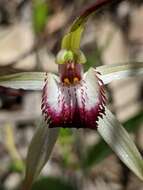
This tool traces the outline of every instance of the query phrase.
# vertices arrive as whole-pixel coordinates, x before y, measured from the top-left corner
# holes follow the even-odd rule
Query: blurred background
[[[40,71],[57,72],[57,66],[55,63],[55,55],[59,51],[62,37],[67,31],[73,20],[82,10],[95,1],[95,0],[20,0],[0,0],[0,75],[22,71]],[[129,171],[126,167],[100,138],[97,133],[91,130],[76,130],[72,133],[67,129],[61,129],[60,133],[60,137],[55,147],[50,160],[44,168],[39,178],[33,186],[33,190],[46,190],[48,189],[71,190],[143,190],[143,183],[133,174]],[[143,0],[131,0],[112,4],[99,11],[89,21],[82,39],[81,48],[87,57],[88,61],[84,68],[87,69],[91,66],[95,67],[100,65],[117,63],[123,63],[137,61],[143,61]],[[29,144],[36,128],[36,123],[41,117],[41,92],[8,89],[0,87],[0,190],[18,190],[23,179],[26,155]],[[117,117],[127,130],[130,131],[141,153],[143,153],[143,77],[141,76],[110,83],[106,88],[106,90],[110,109],[115,113]]]

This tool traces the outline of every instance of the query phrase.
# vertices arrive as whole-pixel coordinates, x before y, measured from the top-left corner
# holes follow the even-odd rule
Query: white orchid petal
[[[48,97],[48,101],[50,108],[51,106],[53,110],[54,108],[57,112],[60,108],[61,109],[58,103],[58,100],[60,95],[59,92],[60,94],[59,87],[59,79],[56,75],[49,73],[48,72],[46,86],[45,92],[46,90],[46,94]]]
[[[132,71],[139,70],[143,68],[143,62],[126,62],[124,63],[118,64],[114,64],[99,66],[96,68],[98,72],[99,71],[102,75],[109,74],[115,72],[127,70]]]
[[[8,75],[0,76],[0,86],[12,88],[16,89],[33,90],[41,90],[43,87],[44,83],[45,73],[43,72],[21,72],[23,73],[12,74]]]
[[[43,72],[20,72],[22,73],[12,74],[8,75],[0,76],[0,86],[8,87],[17,89],[34,90],[41,90],[43,87],[43,82],[45,77],[45,73]],[[131,76],[135,76],[143,74],[143,62],[137,62],[133,63],[117,64],[116,64],[97,67],[96,70],[100,72],[101,73],[101,77],[99,77],[103,80],[104,84],[107,84],[114,80],[124,79],[125,78]]]
[[[49,129],[47,124],[43,122],[42,126],[39,127],[35,133],[35,134],[32,139],[31,143],[29,147],[26,164],[26,169],[25,180],[25,189],[30,187],[33,182],[33,181],[39,174],[47,162],[50,156],[56,141],[58,137],[59,131],[60,130],[56,128],[52,129]]]
[[[56,75],[49,73],[48,72],[47,77],[43,90],[42,101],[42,112],[45,117],[46,120],[50,117],[52,120],[57,121],[59,120],[59,117],[63,117],[63,115],[61,116],[59,115],[63,114],[63,95],[60,89],[60,86],[59,79]],[[57,125],[56,126],[57,128]]]
[[[113,81],[114,81],[127,78],[128,77],[133,77],[138,76],[143,74],[143,68],[142,70],[136,71],[120,71],[109,74],[104,75],[100,77],[105,85],[106,84],[107,84]]]
[[[117,64],[109,65],[97,67],[96,70],[100,72],[101,73],[101,77],[100,77],[105,85],[106,84],[107,84],[113,81],[127,78],[128,77],[133,77],[138,76],[143,74],[143,62],[136,62],[138,63],[133,63]]]
[[[83,85],[84,89],[84,91],[87,95],[88,96],[85,102],[86,102],[86,108],[89,109],[93,108],[93,107],[99,103],[99,97],[100,89],[98,79],[96,75],[95,70],[92,68],[90,68],[84,75],[83,79],[84,81]],[[81,91],[81,89],[78,90]]]
[[[143,180],[143,160],[140,154],[131,138],[127,132],[121,125],[110,111],[106,108],[105,109],[105,116],[104,114],[103,118],[99,118],[98,125],[99,125],[97,130],[98,130],[99,133],[103,138],[106,142],[118,156],[139,178]]]

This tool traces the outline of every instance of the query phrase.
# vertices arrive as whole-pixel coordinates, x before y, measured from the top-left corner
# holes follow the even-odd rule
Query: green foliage
[[[4,189],[3,185],[0,184],[0,190],[5,190],[5,187]]]
[[[87,61],[85,65],[84,66],[85,71],[86,71],[91,67],[97,66],[95,67],[100,66],[101,54],[103,53],[98,49],[97,48],[95,52],[90,54],[90,55],[87,56]]]
[[[14,172],[23,173],[25,168],[24,163],[20,160],[15,160],[17,161],[13,161],[10,166],[10,168],[9,166],[10,171]]]
[[[63,138],[60,140],[65,139],[69,138],[72,134],[71,130],[68,128],[61,128],[60,131],[60,138]]]
[[[73,135],[71,130],[67,128],[62,128],[60,129],[60,133],[59,137],[58,142],[61,146],[62,148],[61,150],[62,154],[61,152],[62,156],[62,167],[67,168],[70,166],[71,167],[73,163],[72,156],[72,146],[74,142],[74,135]]]
[[[40,179],[36,182],[34,184],[32,188],[32,190],[48,190],[46,189],[53,190],[76,190],[70,183],[65,181],[65,180],[59,178],[51,177],[44,177]]]
[[[43,32],[44,29],[47,21],[48,13],[48,7],[46,1],[42,0],[33,0],[33,25],[35,33],[38,34],[42,32]]]

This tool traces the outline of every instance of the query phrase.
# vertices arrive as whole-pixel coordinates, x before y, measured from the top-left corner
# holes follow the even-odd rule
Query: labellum
[[[95,68],[90,68],[85,74],[83,71],[83,65],[86,60],[83,53],[80,51],[74,53],[70,51],[66,50],[62,50],[57,57],[57,61],[59,68],[59,77],[53,74],[47,74],[45,81],[45,84],[43,89],[42,102],[42,112],[44,116],[46,121],[48,121],[50,128],[54,127],[75,128],[86,128],[97,129],[97,124],[98,118],[101,117],[104,112],[105,100],[106,100],[102,81],[100,78],[100,73],[96,72]]]

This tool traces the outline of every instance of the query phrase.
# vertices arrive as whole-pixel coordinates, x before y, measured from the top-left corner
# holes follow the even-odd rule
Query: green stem
[[[115,3],[123,1],[124,0],[96,0],[96,2],[83,11],[81,14],[75,21],[71,27],[70,32],[71,32],[75,31],[78,27],[85,23],[90,15],[99,9],[106,5],[110,3]]]
[[[23,182],[22,190],[31,190],[33,182],[33,178],[32,177],[28,177],[30,178],[25,179],[24,184]]]

